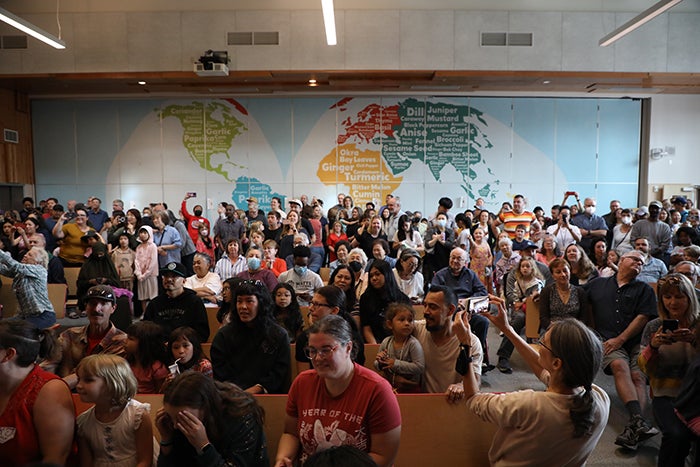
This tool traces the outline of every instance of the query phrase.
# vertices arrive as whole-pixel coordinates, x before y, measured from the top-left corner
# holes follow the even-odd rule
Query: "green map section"
[[[183,129],[182,139],[183,145],[192,159],[198,163],[205,170],[222,175],[229,181],[234,181],[228,170],[233,167],[243,168],[243,166],[231,160],[230,150],[236,137],[247,131],[246,125],[233,115],[231,106],[220,102],[212,101],[210,102],[193,102],[187,105],[170,105],[161,109],[156,109],[160,114],[161,118],[176,117],[179,121]],[[225,159],[225,164],[218,161],[222,155]],[[218,162],[214,163],[212,159],[216,155]]]
[[[494,147],[481,127],[487,126],[482,112],[472,106],[419,100],[411,98],[392,106],[368,105],[354,116],[343,121],[344,133],[339,135],[338,144],[347,142],[368,143],[375,148],[381,148],[381,155],[394,175],[404,172],[416,161],[425,164],[436,181],[441,182],[441,171],[449,164],[462,176],[462,188],[471,198],[482,197],[495,199],[497,191],[493,188],[501,183],[487,166],[481,151]]]

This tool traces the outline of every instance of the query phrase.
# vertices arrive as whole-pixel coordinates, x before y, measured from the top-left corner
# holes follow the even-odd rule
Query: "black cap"
[[[514,247],[514,250],[521,250],[519,251],[526,250],[531,248],[535,248],[535,249],[539,248],[537,244],[532,242],[529,240],[524,240],[521,244]]]
[[[100,236],[99,235],[96,231],[92,230],[91,230],[81,237],[81,241],[87,242],[88,239],[93,238],[97,238]]]
[[[113,303],[117,302],[112,287],[105,285],[97,285],[90,288],[87,293],[87,300],[94,299],[98,299],[109,302]]]
[[[170,273],[178,275],[184,278],[188,277],[187,276],[187,271],[184,265],[180,263],[174,262],[170,262],[164,267],[160,269],[160,274],[163,275]]]

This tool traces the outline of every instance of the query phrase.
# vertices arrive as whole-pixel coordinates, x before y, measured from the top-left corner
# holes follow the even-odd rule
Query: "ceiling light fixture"
[[[337,44],[334,10],[333,0],[321,0],[325,29],[326,33],[327,43],[329,46]]]
[[[608,46],[649,21],[662,14],[684,0],[661,0],[646,10],[625,23],[621,26],[617,28],[612,32],[600,39],[599,44],[602,47]]]
[[[0,8],[0,20],[16,28],[57,49],[65,49],[66,45],[64,41],[30,23],[2,8]]]

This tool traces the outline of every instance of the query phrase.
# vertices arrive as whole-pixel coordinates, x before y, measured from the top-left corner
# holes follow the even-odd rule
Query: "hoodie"
[[[159,269],[157,248],[153,239],[153,229],[149,226],[142,226],[139,230],[144,229],[148,232],[149,236],[148,240],[144,243],[142,243],[136,248],[135,267],[135,274],[138,280],[141,280],[150,277],[157,277]]]

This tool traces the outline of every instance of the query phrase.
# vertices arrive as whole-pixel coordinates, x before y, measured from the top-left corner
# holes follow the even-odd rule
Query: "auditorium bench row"
[[[464,467],[475,467],[488,465],[488,453],[495,431],[495,426],[484,422],[468,411],[464,404],[448,404],[442,394],[401,394],[397,396],[402,416],[401,442],[395,465],[401,467],[440,465],[458,465]],[[271,466],[274,462],[280,436],[283,432],[287,395],[259,395],[255,397],[265,411],[265,430]],[[155,426],[155,416],[162,403],[162,395],[146,394],[137,394],[135,400],[151,404],[150,416],[154,426],[154,435],[159,439],[159,434]],[[74,394],[73,398],[77,415],[92,406],[81,401],[78,395]]]

